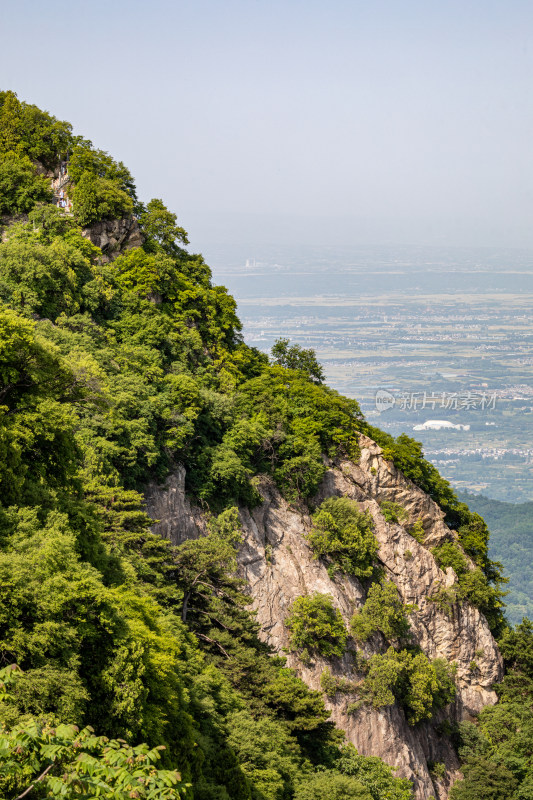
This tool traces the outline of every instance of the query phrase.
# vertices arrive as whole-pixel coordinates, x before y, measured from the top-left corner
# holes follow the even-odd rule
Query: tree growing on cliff
[[[326,558],[330,563],[332,573],[339,571],[362,578],[371,577],[379,546],[373,531],[373,522],[368,512],[360,512],[356,502],[346,497],[333,497],[325,500],[312,517],[312,527],[307,536],[307,540],[316,557]]]
[[[341,657],[344,653],[348,636],[340,611],[334,608],[331,596],[316,592],[311,595],[298,597],[292,605],[290,613],[284,622],[291,633],[291,643],[293,647],[317,653],[327,658],[334,656]]]
[[[410,627],[407,615],[416,607],[411,605],[403,605],[395,584],[391,581],[383,581],[379,583],[374,583],[370,588],[363,608],[353,616],[350,625],[352,633],[357,640],[366,641],[375,631],[380,631],[388,641],[397,641],[407,636]]]
[[[144,210],[140,213],[139,221],[146,237],[145,248],[146,252],[156,252],[160,250],[170,256],[177,257],[181,256],[184,252],[180,245],[189,243],[185,229],[177,225],[177,216],[168,210],[162,200],[156,198],[149,201]]]
[[[404,706],[409,724],[413,725],[425,719],[431,719],[436,709],[445,707],[456,695],[454,667],[441,659],[430,661],[423,652],[404,649],[397,651],[392,646],[383,654],[372,655],[366,666],[367,674],[362,691],[375,708],[391,705],[397,702]]]
[[[285,367],[289,369],[299,370],[304,372],[315,382],[321,384],[324,379],[324,372],[316,357],[316,352],[312,349],[307,349],[303,348],[299,345],[290,345],[290,340],[285,338],[279,338],[272,347],[271,352],[272,360],[273,364]]]

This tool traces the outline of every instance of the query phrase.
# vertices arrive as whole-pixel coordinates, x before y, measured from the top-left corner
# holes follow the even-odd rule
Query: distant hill
[[[490,499],[484,496],[461,492],[460,499],[467,503],[470,509],[480,514],[487,524],[491,533],[490,540],[490,557],[504,564],[504,573],[509,577],[508,592],[506,599],[508,619],[514,624],[518,624],[524,616],[533,617],[533,502],[514,504]]]

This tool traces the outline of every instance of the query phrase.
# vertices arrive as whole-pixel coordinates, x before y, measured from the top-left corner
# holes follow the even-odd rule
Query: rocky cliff
[[[475,715],[483,706],[497,701],[491,685],[502,678],[502,660],[485,618],[466,602],[443,611],[431,598],[442,586],[451,586],[457,579],[451,567],[445,573],[438,567],[428,548],[455,538],[455,534],[444,524],[442,510],[424,493],[381,456],[379,445],[362,435],[360,462],[331,462],[316,499],[317,503],[331,496],[349,496],[371,513],[380,548],[378,557],[388,579],[393,580],[404,603],[416,606],[410,617],[412,638],[429,658],[442,658],[457,665],[457,699],[430,722],[410,726],[400,706],[377,708],[365,705],[354,711],[349,709],[357,695],[338,693],[326,701],[334,720],[363,755],[376,755],[397,769],[397,774],[412,779],[416,800],[444,799],[458,772],[458,761],[442,724],[445,719],[453,722]],[[241,509],[244,539],[239,555],[240,569],[248,584],[264,639],[280,652],[288,650],[289,640],[284,621],[295,598],[315,591],[330,594],[348,626],[352,613],[363,605],[366,591],[357,578],[337,575],[332,580],[323,562],[314,558],[304,536],[312,524],[307,513],[288,504],[269,480],[264,479],[259,487],[264,501],[253,510]],[[180,468],[163,487],[149,486],[146,495],[148,513],[157,521],[152,529],[176,543],[204,534],[205,526],[201,511],[190,504],[185,494],[185,471]],[[311,688],[320,689],[320,676],[327,665],[335,677],[346,677],[355,684],[361,679],[353,653],[349,651],[341,658],[326,661],[318,657],[304,666],[294,654],[287,652],[288,664],[296,669]],[[385,521],[379,503],[385,500],[400,503],[410,514],[404,525]],[[385,649],[378,633],[362,646],[366,657]],[[406,525],[420,519],[424,528],[423,546],[407,532]],[[446,776],[438,779],[429,774],[432,763],[446,764]]]
[[[136,219],[132,217],[126,217],[120,219],[102,220],[83,230],[83,236],[87,238],[95,245],[101,249],[103,254],[101,260],[104,264],[113,260],[127,250],[142,246],[144,239],[139,225]]]

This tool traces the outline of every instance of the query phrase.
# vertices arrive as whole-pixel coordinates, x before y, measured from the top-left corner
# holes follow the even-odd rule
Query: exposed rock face
[[[449,616],[429,599],[441,586],[449,586],[457,579],[453,570],[441,571],[427,548],[455,537],[443,521],[443,513],[436,504],[381,456],[380,447],[365,437],[361,437],[362,454],[358,465],[348,462],[330,466],[316,500],[345,495],[355,500],[372,514],[380,547],[379,556],[388,579],[393,580],[404,602],[417,605],[410,617],[413,639],[429,658],[442,658],[457,665],[457,700],[431,722],[409,727],[402,709],[396,706],[377,709],[367,706],[348,714],[347,707],[356,697],[339,693],[327,702],[334,720],[363,755],[378,755],[414,783],[416,800],[444,799],[458,772],[458,760],[447,738],[438,734],[437,724],[445,719],[456,721],[470,716],[497,699],[490,686],[502,678],[502,660],[484,617],[469,604],[456,605]],[[309,516],[289,506],[269,480],[264,479],[260,490],[265,502],[253,510],[240,509],[245,538],[238,559],[250,590],[264,638],[279,652],[290,645],[284,621],[295,598],[315,591],[330,594],[348,626],[352,613],[364,603],[365,590],[356,578],[338,575],[332,581],[323,562],[315,559],[303,536],[312,526]],[[200,511],[191,507],[184,494],[184,471],[179,471],[162,490],[151,487],[147,495],[148,512],[161,521],[153,528],[176,543],[204,532]],[[322,671],[328,665],[334,675],[358,681],[353,655],[348,652],[342,659],[325,660],[318,658],[305,667],[293,653],[288,656],[288,664],[296,669],[309,686],[319,690]],[[423,519],[426,546],[419,544],[401,525],[385,522],[378,503],[384,500],[398,502],[410,513],[410,520]],[[448,771],[445,780],[433,783],[429,771],[428,762],[444,762]],[[366,656],[384,649],[378,633],[362,647]]]
[[[114,259],[123,251],[142,246],[144,240],[137,221],[131,217],[121,219],[103,220],[83,230],[82,234],[103,251],[102,262],[106,263]]]
[[[191,505],[185,494],[185,471],[184,467],[179,467],[168,479],[163,490],[155,484],[151,484],[144,490],[148,516],[157,521],[152,526],[152,531],[169,540],[177,545],[189,539],[197,538],[208,533],[201,511]]]

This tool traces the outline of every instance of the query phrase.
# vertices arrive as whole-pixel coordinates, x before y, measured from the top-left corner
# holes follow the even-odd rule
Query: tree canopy
[[[488,532],[481,518],[469,512],[408,437],[394,439],[367,426],[357,403],[327,387],[314,351],[279,339],[269,357],[244,343],[234,300],[223,286],[216,286],[203,256],[187,251],[187,233],[159,198],[141,204],[128,167],[73,133],[71,126],[18,99],[13,92],[0,92],[0,661],[11,668],[0,673],[0,788],[5,800],[15,800],[31,789],[32,797],[186,798],[190,800],[312,800],[315,796],[408,799],[411,789],[378,759],[366,759],[344,745],[319,691],[313,691],[262,640],[236,567],[241,528],[238,508],[261,502],[255,477],[266,473],[296,510],[307,511],[325,474],[327,459],[359,458],[359,433],[374,434],[386,454],[441,505],[476,569],[463,571],[461,559],[448,548],[437,553],[442,565],[453,562],[462,576],[465,597],[486,612],[495,631],[505,629],[496,587],[501,577],[487,550]],[[398,648],[408,636],[407,611],[388,582],[374,582],[377,545],[370,519],[350,500],[334,498],[314,510],[308,544],[331,569],[361,578],[368,594],[355,629],[390,639]],[[375,655],[365,666],[365,700],[375,706],[402,703],[412,724],[429,717],[454,697],[453,669],[405,646]],[[148,481],[163,481],[179,464],[186,468],[188,494],[205,509],[209,533],[176,546],[152,533],[143,495]],[[294,648],[311,657],[342,658],[350,635],[330,596],[317,593],[296,600],[287,621]],[[528,693],[528,626],[501,644],[511,670],[501,690],[503,702],[512,702],[512,745],[520,746],[524,712],[517,707],[516,685]],[[86,227],[125,216],[137,226],[141,242],[110,261],[87,237]],[[495,747],[491,727],[472,761],[472,775],[481,771],[479,757],[504,766],[525,793],[530,774]],[[65,174],[74,212],[67,214],[51,202],[51,179]]]

